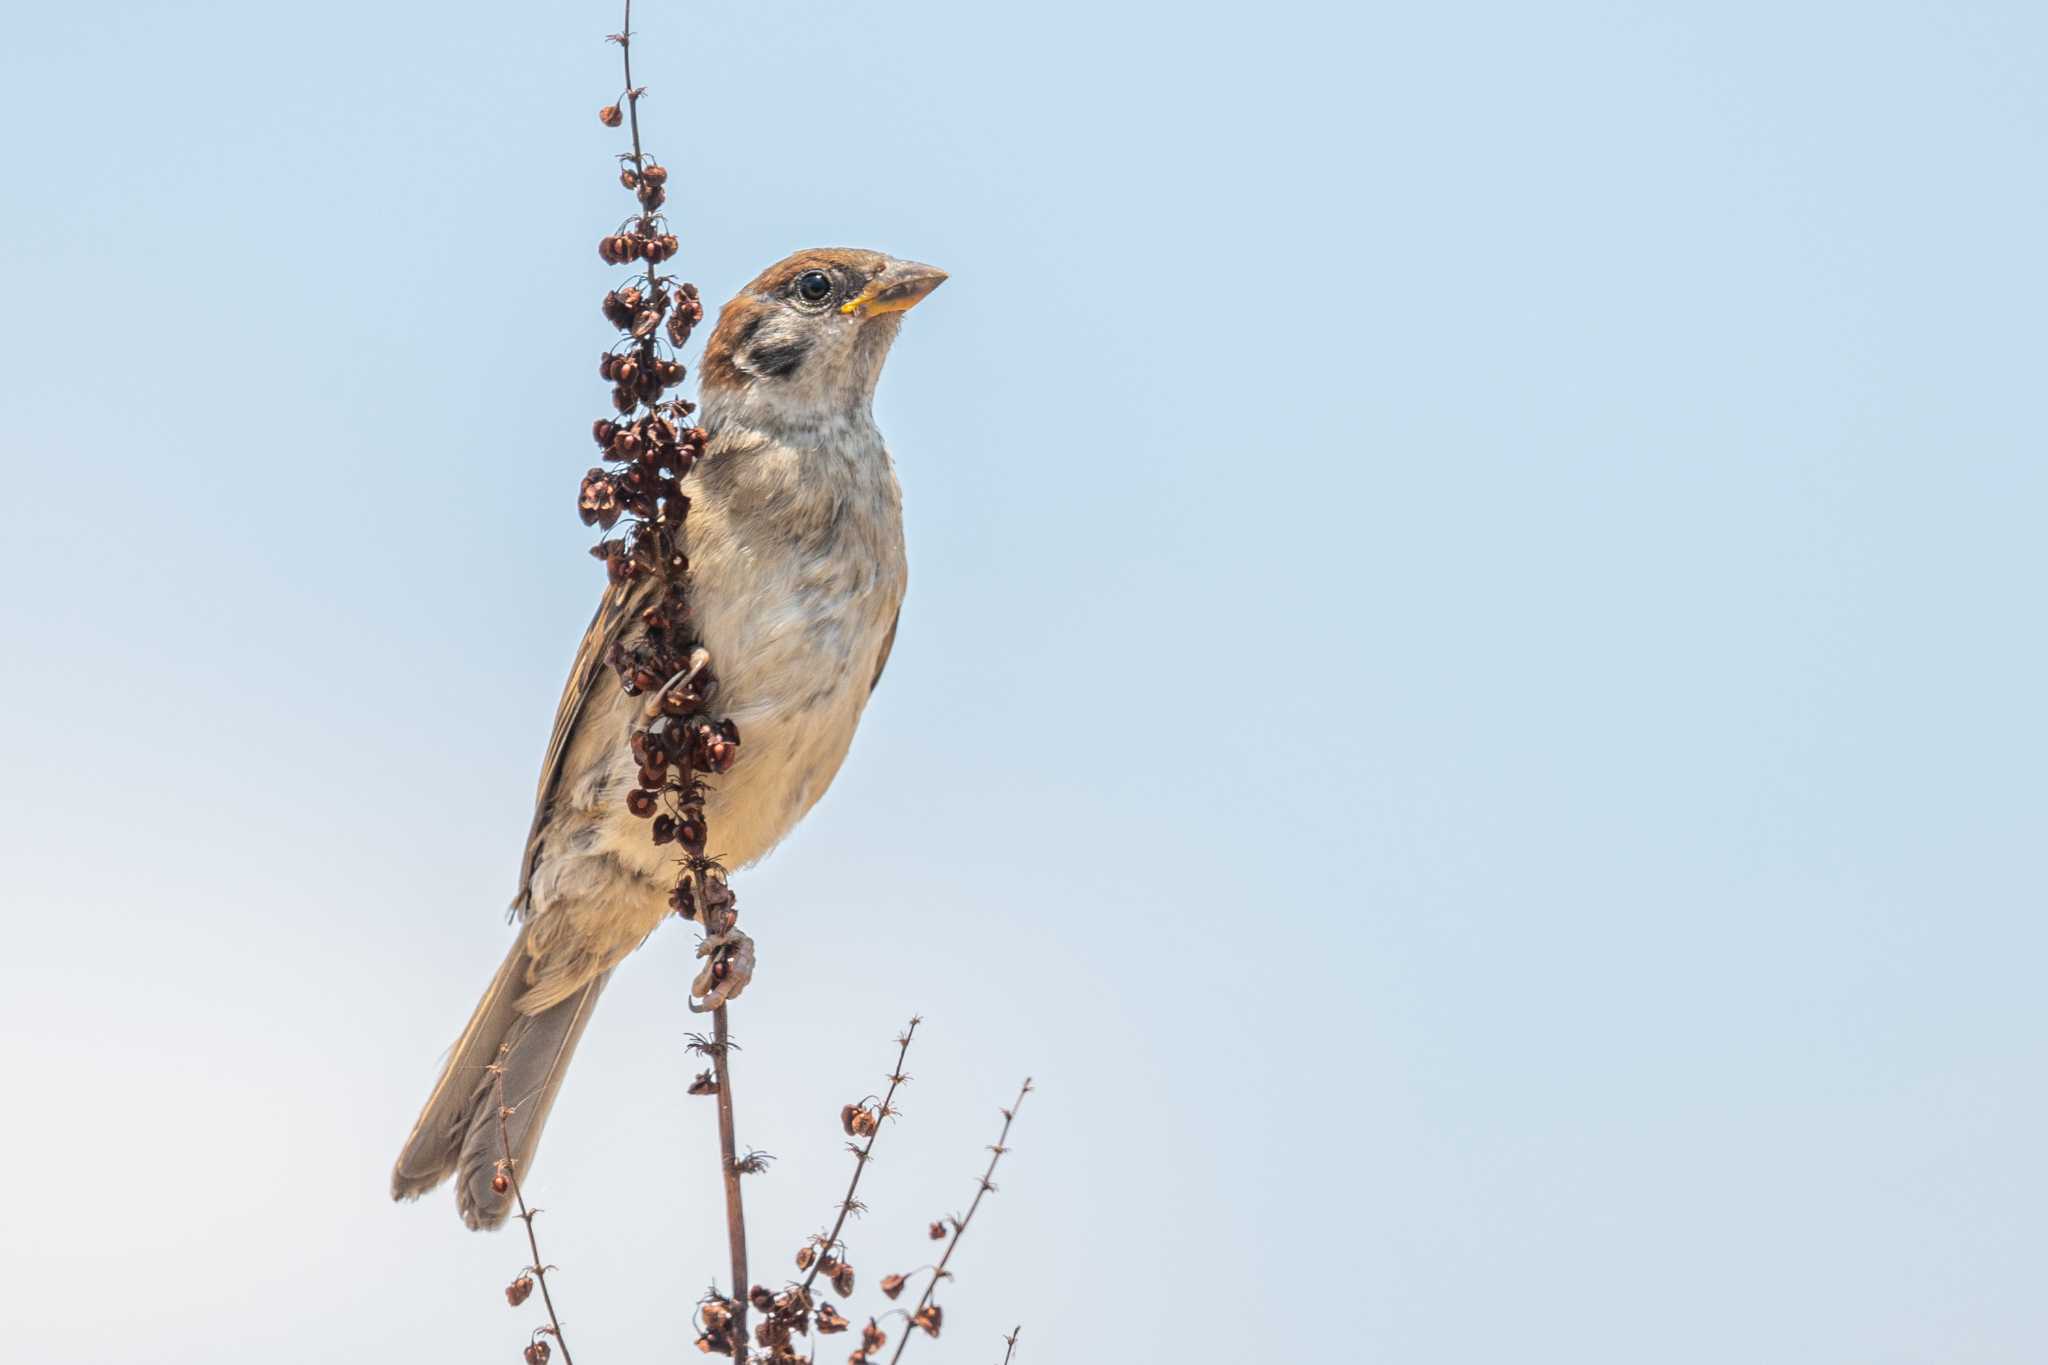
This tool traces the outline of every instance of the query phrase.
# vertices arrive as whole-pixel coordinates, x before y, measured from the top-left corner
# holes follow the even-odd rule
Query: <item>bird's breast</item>
[[[905,588],[906,570],[897,484],[877,437],[872,449],[792,448],[766,442],[713,450],[707,463],[732,462],[724,471],[707,470],[690,517],[691,596],[697,633],[710,652],[721,687],[712,709],[736,723],[741,735],[739,762],[716,782],[706,805],[713,850],[734,866],[755,860],[774,846],[825,792],[851,744]]]

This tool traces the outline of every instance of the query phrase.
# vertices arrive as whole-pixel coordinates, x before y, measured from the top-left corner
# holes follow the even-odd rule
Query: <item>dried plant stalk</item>
[[[818,1259],[813,1263],[801,1284],[802,1289],[808,1292],[826,1264],[826,1258],[841,1251],[840,1236],[849,1217],[860,1208],[855,1195],[879,1134],[882,1120],[894,1116],[893,1098],[899,1086],[910,1079],[903,1071],[908,1049],[922,1020],[920,1016],[913,1016],[904,1032],[897,1037],[899,1053],[888,1079],[890,1083],[878,1109],[874,1113],[864,1147],[850,1147],[855,1157],[855,1166],[832,1227],[821,1242],[814,1244]],[[846,1121],[850,1135],[855,1131],[853,1122],[849,1117]],[[848,1106],[847,1111],[864,1110],[864,1106]]]
[[[607,658],[629,695],[650,695],[631,740],[640,778],[625,800],[632,815],[647,820],[655,844],[677,843],[684,852],[669,904],[705,928],[711,960],[698,983],[713,1008],[713,1061],[732,1276],[732,1309],[726,1332],[735,1360],[746,1360],[747,1269],[740,1176],[760,1163],[737,1152],[730,1073],[726,982],[745,980],[744,941],[718,944],[736,925],[735,902],[718,862],[707,856],[703,774],[725,773],[735,761],[740,740],[736,727],[703,712],[718,690],[710,658],[690,626],[685,528],[690,502],[682,485],[710,439],[702,428],[684,426],[695,406],[663,395],[684,378],[684,367],[662,347],[681,348],[704,313],[697,289],[658,272],[679,246],[662,213],[669,173],[643,149],[631,60],[631,0],[624,0],[621,30],[610,38],[620,47],[624,90],[620,103],[603,107],[599,117],[608,128],[630,123],[631,151],[621,157],[620,180],[638,200],[638,212],[620,230],[599,240],[599,255],[610,264],[646,263],[641,284],[607,294],[603,311],[624,336],[600,361],[600,375],[612,383],[616,417],[598,420],[592,434],[617,469],[593,469],[585,477],[578,504],[585,523],[609,529],[624,515],[630,529],[621,541],[605,540],[595,549],[622,604],[635,583],[651,579],[659,589],[639,616],[644,632],[637,644],[615,641]]]
[[[533,1223],[538,1210],[530,1210],[525,1203],[509,1142],[509,1119],[515,1111],[505,1103],[502,1065],[494,1062],[489,1069],[493,1078],[502,1154],[496,1163],[497,1178],[506,1181],[514,1195],[519,1217],[525,1227],[532,1259],[528,1272],[538,1284],[549,1319],[549,1326],[536,1330],[525,1352],[528,1365],[546,1365],[551,1352],[542,1334],[551,1335],[561,1350],[565,1365],[573,1365],[573,1358],[567,1344],[554,1306],[547,1278],[549,1267],[542,1260]],[[515,1308],[526,1298],[525,1275],[514,1279],[507,1291],[508,1300]]]
[[[739,1159],[737,1154],[728,1051],[731,1047],[726,1006],[720,1005],[713,1014],[714,1041],[713,1062],[718,1087],[717,1102],[722,1174],[726,1206],[729,1252],[735,1308],[731,1333],[735,1360],[747,1360],[747,1289],[749,1285],[745,1226]]]
[[[933,1300],[938,1284],[949,1275],[948,1266],[962,1236],[970,1224],[984,1197],[995,1190],[992,1176],[1002,1156],[1008,1151],[1007,1138],[1016,1113],[1033,1087],[1031,1079],[1026,1077],[1012,1106],[1002,1110],[1003,1124],[996,1144],[991,1147],[992,1156],[965,1215],[953,1220],[952,1235],[920,1298],[917,1308],[910,1316],[911,1323],[922,1328],[929,1336],[938,1337],[943,1316]],[[895,1351],[890,1358],[891,1365],[900,1359],[911,1335],[907,1328],[898,1341]]]

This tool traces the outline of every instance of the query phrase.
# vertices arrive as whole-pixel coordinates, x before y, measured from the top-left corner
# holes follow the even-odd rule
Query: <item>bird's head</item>
[[[700,373],[706,405],[739,405],[754,412],[767,408],[790,416],[865,411],[904,314],[948,277],[942,270],[870,251],[832,248],[801,251],[768,268],[725,305],[706,347]]]

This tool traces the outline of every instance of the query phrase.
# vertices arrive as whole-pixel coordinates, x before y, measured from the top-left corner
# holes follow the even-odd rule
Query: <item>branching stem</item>
[[[858,1154],[852,1176],[833,1225],[824,1243],[818,1247],[818,1258],[802,1282],[802,1288],[807,1292],[820,1273],[824,1256],[837,1248],[840,1234],[854,1207],[855,1194],[884,1120],[893,1113],[892,1105],[893,1097],[901,1083],[908,1079],[903,1070],[907,1052],[921,1018],[914,1016],[903,1034],[897,1039],[900,1053],[889,1077],[890,1085],[883,1098],[875,1128]]]
[[[502,1065],[491,1066],[503,1155],[500,1166],[509,1180],[518,1210],[518,1216],[525,1226],[532,1262],[532,1270],[541,1292],[555,1343],[559,1348],[565,1365],[573,1365],[573,1360],[552,1301],[547,1278],[547,1268],[538,1249],[533,1220],[537,1211],[529,1210],[525,1203],[509,1142],[509,1118],[514,1111],[505,1104]]]
[[[947,1277],[947,1265],[985,1195],[994,1189],[992,1177],[998,1163],[1007,1150],[1007,1135],[1024,1099],[1032,1090],[1031,1078],[1026,1077],[1017,1098],[1009,1108],[1003,1110],[1004,1120],[997,1142],[991,1149],[992,1156],[965,1215],[955,1221],[953,1233],[921,1296],[916,1310],[910,1315],[913,1323],[930,1307],[937,1285]],[[890,1365],[899,1360],[912,1333],[907,1324],[890,1359]]]
[[[735,1361],[744,1362],[747,1358],[746,1316],[749,1288],[745,1227],[728,1055],[730,1048],[726,1005],[721,1004],[713,1013],[714,1041],[713,1060],[717,1084],[717,1102],[721,1163],[723,1177],[733,1292],[732,1335]]]

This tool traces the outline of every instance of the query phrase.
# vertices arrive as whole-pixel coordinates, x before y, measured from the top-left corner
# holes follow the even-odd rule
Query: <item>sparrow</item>
[[[740,762],[712,782],[704,804],[711,848],[729,868],[763,858],[819,800],[836,775],[891,651],[907,574],[898,479],[872,412],[872,395],[906,312],[948,277],[941,270],[867,250],[818,248],[797,253],[765,270],[723,307],[700,364],[700,421],[712,436],[688,480],[692,622],[719,675],[718,708],[743,735]],[[576,1045],[610,973],[669,915],[677,861],[626,808],[638,767],[627,740],[641,710],[604,663],[614,641],[635,642],[640,613],[661,586],[646,579],[609,588],[580,646],[557,711],[512,911],[519,932],[453,1048],[393,1168],[393,1198],[414,1199],[453,1174],[460,1215],[470,1228],[495,1228],[508,1216],[512,1195],[492,1188],[505,1147],[524,1176]],[[730,999],[752,971],[749,943],[720,991]],[[514,1111],[501,1138],[493,1063],[502,1067],[504,1103]]]

